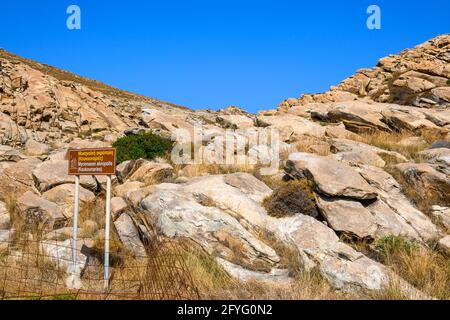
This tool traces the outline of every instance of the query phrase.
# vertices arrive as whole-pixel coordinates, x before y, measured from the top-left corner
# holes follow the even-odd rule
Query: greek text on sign
[[[116,149],[112,148],[102,148],[98,149],[89,149],[69,150],[69,175],[115,175],[116,167]]]

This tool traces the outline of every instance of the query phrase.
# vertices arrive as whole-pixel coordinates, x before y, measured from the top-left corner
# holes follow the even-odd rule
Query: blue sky
[[[285,98],[299,96],[303,93],[324,92],[360,68],[374,66],[379,58],[416,45],[440,34],[450,32],[450,0],[411,1],[401,0],[350,0],[346,1],[230,0],[146,0],[111,1],[103,0],[30,0],[26,1],[3,1],[0,10],[0,46],[15,53],[101,81],[117,87],[197,109],[209,108],[213,109],[236,105],[251,111],[273,108]],[[66,27],[66,8],[72,4],[79,5],[82,13],[82,31],[69,31]],[[374,31],[366,28],[366,8],[375,3],[382,9],[382,29]]]

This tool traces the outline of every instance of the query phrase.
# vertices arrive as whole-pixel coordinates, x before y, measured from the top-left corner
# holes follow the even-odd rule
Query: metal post
[[[105,246],[104,269],[104,285],[105,291],[108,290],[109,284],[109,253],[110,245],[109,247],[110,235],[110,229],[111,217],[110,213],[111,193],[111,176],[109,175],[107,176],[106,209],[106,215],[105,238]]]
[[[73,214],[73,221],[72,242],[72,274],[74,275],[76,274],[77,266],[77,243],[78,223],[78,219],[79,199],[79,195],[80,177],[76,175],[75,180],[74,205]]]

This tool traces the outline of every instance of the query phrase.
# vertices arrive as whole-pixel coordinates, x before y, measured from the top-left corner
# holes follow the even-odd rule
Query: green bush
[[[395,254],[404,253],[410,255],[416,251],[420,247],[415,243],[405,239],[401,237],[393,236],[389,236],[378,240],[375,243],[375,247],[379,254],[381,259],[385,261],[390,257],[397,255]]]
[[[449,85],[450,87],[450,79],[447,80],[447,85]]]
[[[173,143],[169,140],[163,138],[151,132],[143,133],[135,135],[128,136],[118,139],[112,146],[117,149],[117,163],[119,164],[126,161],[131,160],[145,159],[152,160],[158,157],[166,155],[173,147]]]

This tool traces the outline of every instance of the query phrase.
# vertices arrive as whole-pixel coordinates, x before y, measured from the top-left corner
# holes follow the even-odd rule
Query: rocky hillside
[[[297,105],[302,105],[313,102],[325,103],[350,101],[360,99],[384,103],[392,103],[426,108],[435,107],[445,108],[450,106],[450,35],[446,34],[433,39],[412,49],[408,49],[398,54],[391,55],[381,59],[376,67],[358,70],[356,74],[343,81],[325,94],[305,95],[299,99],[288,99],[280,105],[281,110]]]
[[[195,111],[129,93],[0,51],[0,251],[8,249],[20,233],[33,233],[33,225],[40,225],[39,234],[31,234],[28,238],[38,239],[41,248],[55,265],[68,263],[60,260],[61,254],[70,258],[70,253],[54,250],[59,240],[70,246],[74,178],[67,175],[66,153],[69,148],[108,146],[118,138],[149,130],[169,138],[180,128],[192,134],[195,124],[202,124],[204,132],[199,150],[203,154],[217,154],[228,139],[232,139],[236,154],[244,153],[245,164],[175,164],[169,159],[141,159],[120,163],[114,181],[112,206],[115,237],[120,241],[120,249],[146,261],[151,229],[164,238],[184,242],[188,239],[211,259],[190,256],[193,276],[208,297],[220,297],[220,289],[204,279],[214,279],[220,271],[242,284],[250,283],[250,292],[263,283],[262,295],[249,297],[277,298],[267,294],[279,287],[290,298],[450,298],[448,260],[450,253],[450,147],[449,71],[450,36],[444,35],[415,48],[381,60],[376,68],[362,70],[327,93],[286,100],[279,109],[252,115],[234,106],[220,111]],[[86,247],[101,243],[105,178],[82,177],[80,199],[82,206],[80,232],[86,236]],[[266,161],[275,157],[267,141],[252,146],[246,137],[275,128],[279,132],[280,162],[265,176],[262,170]],[[80,251],[78,261],[83,261],[77,273],[83,286],[84,270],[90,267],[89,251]],[[243,297],[240,284],[221,294]],[[0,259],[0,272],[16,261]],[[178,140],[190,144],[184,135]],[[316,292],[307,297],[303,292]]]

